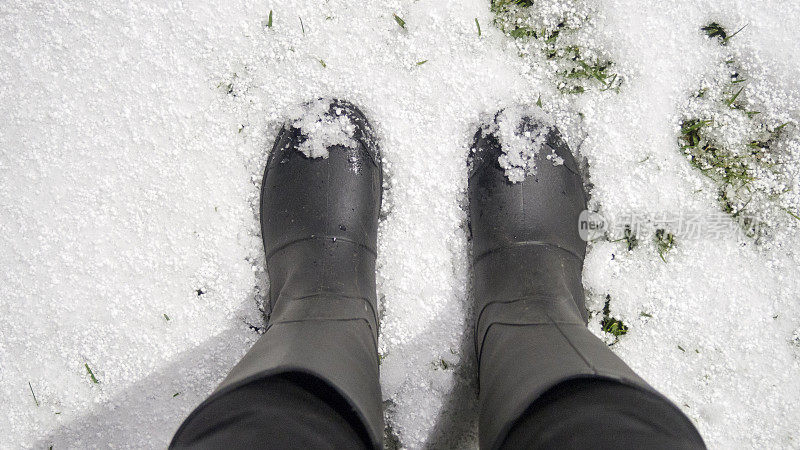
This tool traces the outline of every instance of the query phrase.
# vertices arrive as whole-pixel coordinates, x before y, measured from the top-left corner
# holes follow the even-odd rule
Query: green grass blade
[[[728,36],[723,38],[723,43],[727,43],[728,41],[738,34],[743,30],[750,24],[748,23],[743,26],[738,30],[732,34]]]
[[[394,18],[394,19],[399,26],[404,29],[406,28],[406,22],[400,17],[396,14],[393,14]]]
[[[726,103],[730,108],[744,89],[744,87],[741,87],[728,101],[727,99]]]
[[[88,363],[85,363],[85,368],[87,372],[90,377],[91,381],[95,384],[99,384],[99,380],[96,378],[92,370],[88,365]]]
[[[37,407],[41,406],[40,405],[38,401],[32,388],[32,386],[30,382],[28,382],[30,391],[32,395],[34,400]]]

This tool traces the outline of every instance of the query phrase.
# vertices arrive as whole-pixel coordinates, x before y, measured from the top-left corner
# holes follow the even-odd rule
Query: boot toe
[[[576,160],[555,126],[550,125],[537,114],[504,114],[501,110],[491,121],[476,132],[471,154],[469,183],[470,211],[474,257],[478,258],[487,253],[500,248],[536,243],[558,247],[578,257],[583,258],[586,244],[578,235],[579,214],[586,209],[586,194]]]
[[[362,112],[353,104],[344,100],[319,99],[301,106],[279,132],[265,170],[261,195],[261,214],[262,236],[267,255],[294,242],[306,239],[340,239],[365,247],[374,253],[376,248],[377,224],[381,203],[382,173],[378,144],[371,126]]]

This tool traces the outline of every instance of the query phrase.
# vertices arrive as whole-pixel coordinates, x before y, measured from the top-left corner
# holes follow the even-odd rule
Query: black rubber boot
[[[340,411],[343,415],[357,418],[353,425],[372,448],[382,448],[383,426],[378,366],[375,267],[378,220],[381,202],[382,170],[376,141],[365,117],[356,107],[345,101],[333,100],[328,111],[329,117],[346,117],[354,127],[354,148],[336,145],[327,148],[329,155],[325,158],[309,158],[298,150],[306,139],[300,130],[290,125],[284,127],[278,136],[266,167],[261,194],[261,225],[270,284],[269,303],[271,309],[265,334],[234,368],[204,405],[225,393],[256,380],[278,375],[319,379],[339,394],[348,411]]]
[[[502,446],[510,429],[541,394],[562,382],[583,378],[612,380],[658,394],[639,377],[586,328],[587,319],[581,275],[587,245],[579,236],[579,215],[586,207],[586,195],[575,159],[555,128],[548,130],[544,143],[536,153],[536,171],[521,182],[511,184],[497,160],[503,153],[497,133],[483,127],[475,136],[469,182],[470,215],[472,236],[474,286],[477,305],[476,348],[479,363],[480,407],[479,430],[481,448],[494,449]],[[544,125],[525,117],[518,127],[518,133],[543,131]],[[563,159],[563,164],[555,165],[553,160]]]

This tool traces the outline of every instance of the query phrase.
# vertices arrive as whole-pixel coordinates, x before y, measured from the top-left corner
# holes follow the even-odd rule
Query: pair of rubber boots
[[[260,205],[261,225],[270,284],[269,303],[271,309],[267,331],[208,400],[267,376],[290,373],[314,377],[327,383],[347,403],[373,448],[383,447],[383,425],[377,349],[378,326],[375,275],[377,230],[382,197],[382,166],[377,141],[363,113],[347,101],[333,100],[327,113],[334,120],[347,119],[354,127],[350,145],[331,145],[326,158],[311,158],[299,150],[309,137],[292,125],[285,126],[277,137],[264,174]],[[584,377],[613,380],[649,391],[653,390],[586,329],[587,318],[581,276],[586,246],[578,232],[579,215],[586,207],[586,195],[575,159],[555,129],[549,130],[540,149],[536,149],[537,173],[518,183],[510,183],[497,160],[504,153],[497,134],[482,128],[475,135],[469,179],[469,206],[473,254],[474,297],[477,301],[476,348],[479,364],[480,447],[498,448],[513,425],[539,395],[562,382]],[[542,125],[527,117],[518,131],[541,129]],[[556,165],[545,158],[554,152],[564,163]]]

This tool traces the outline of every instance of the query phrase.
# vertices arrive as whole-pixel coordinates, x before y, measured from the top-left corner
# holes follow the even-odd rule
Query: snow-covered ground
[[[387,174],[385,216],[380,226],[378,275],[382,314],[382,382],[390,442],[410,448],[475,446],[475,377],[469,306],[469,258],[465,206],[467,147],[481,117],[507,105],[540,103],[562,129],[569,144],[588,161],[593,209],[616,224],[646,222],[637,232],[639,244],[629,252],[618,229],[592,243],[584,273],[593,330],[649,382],[680,405],[712,448],[800,448],[800,220],[792,216],[800,206],[800,3],[779,0],[745,1],[534,0],[532,16],[551,29],[564,17],[579,17],[577,30],[558,37],[614,64],[619,91],[590,84],[584,94],[563,93],[564,60],[546,58],[535,38],[512,38],[495,26],[489,0],[287,1],[5,1],[0,7],[0,306],[0,448],[164,447],[184,416],[211,391],[258,337],[266,281],[256,208],[262,167],[276,131],[290,108],[320,95],[347,98],[364,109],[380,136]],[[681,122],[696,115],[715,119],[712,132],[726,145],[744,145],[753,129],[784,127],[770,150],[781,155],[777,169],[753,182],[755,200],[747,209],[766,223],[767,232],[756,240],[735,226],[692,233],[672,224],[676,245],[660,256],[653,237],[655,226],[640,217],[732,224],[731,216],[721,212],[717,186],[681,155]],[[750,122],[710,101],[725,94],[730,59],[748,81],[736,103],[759,114]],[[732,31],[750,24],[725,45],[699,31],[712,20]],[[616,340],[600,328],[606,298],[609,316],[623,321],[629,332]],[[712,99],[694,97],[705,86]]]

